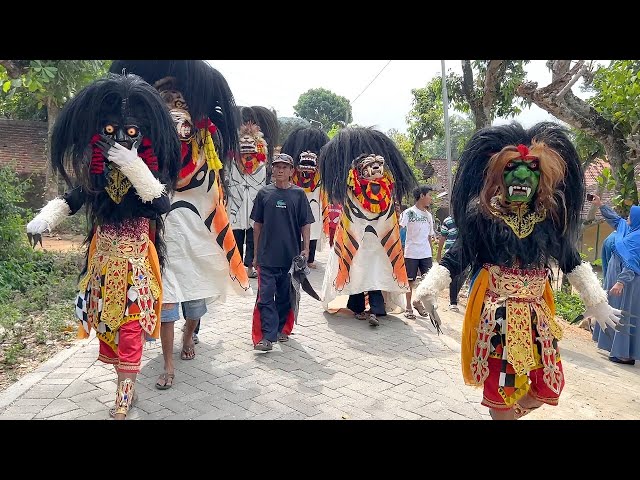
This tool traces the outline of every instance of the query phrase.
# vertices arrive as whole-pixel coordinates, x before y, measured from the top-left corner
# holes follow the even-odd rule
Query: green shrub
[[[21,181],[11,166],[0,166],[0,203],[2,210],[0,217],[0,260],[12,257],[15,251],[27,246],[25,227],[25,218],[31,214],[29,210],[18,206],[24,203],[24,195],[29,189],[31,185],[29,181]]]
[[[586,308],[584,304],[578,295],[564,292],[560,290],[554,290],[554,298],[556,310],[556,314],[565,320],[570,323],[574,323],[577,317],[585,312]]]

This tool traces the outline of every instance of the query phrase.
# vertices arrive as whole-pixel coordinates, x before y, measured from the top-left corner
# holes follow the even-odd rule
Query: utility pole
[[[444,114],[445,132],[446,153],[448,169],[448,193],[449,215],[452,214],[451,208],[452,188],[452,163],[450,139],[450,129],[448,113],[448,99],[446,83],[445,61],[441,59],[442,77],[442,93]]]

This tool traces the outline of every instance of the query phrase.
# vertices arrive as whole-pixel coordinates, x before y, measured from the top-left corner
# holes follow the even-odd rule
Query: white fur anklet
[[[450,273],[448,269],[440,264],[436,264],[431,268],[415,290],[415,293],[418,298],[425,297],[430,297],[435,299],[440,291],[448,287],[452,281]]]
[[[608,299],[606,291],[602,287],[600,281],[592,268],[591,264],[587,262],[583,262],[574,268],[571,272],[566,275],[572,286],[579,292],[581,298],[587,307],[593,306],[602,302],[606,303]]]

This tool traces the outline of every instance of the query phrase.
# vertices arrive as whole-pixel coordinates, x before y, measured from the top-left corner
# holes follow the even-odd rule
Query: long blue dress
[[[636,317],[625,314],[621,319],[621,323],[636,325],[634,328],[627,326],[623,328],[624,334],[607,327],[606,332],[602,330],[599,324],[595,324],[592,336],[598,347],[610,352],[610,356],[626,359],[640,360],[640,342],[637,335],[640,313],[640,276],[630,269],[624,266],[615,247],[608,263],[604,283],[604,289],[608,292],[618,280],[625,285],[621,296],[608,295],[609,304],[613,307],[630,313]],[[620,221],[627,222],[607,206],[601,206],[601,213],[606,220],[613,228],[617,228]]]
[[[602,262],[603,282],[604,287],[604,277],[606,277],[607,267],[608,269],[608,263],[613,253],[615,242],[615,238],[616,232],[614,231],[605,239],[602,245],[602,251],[601,258]]]

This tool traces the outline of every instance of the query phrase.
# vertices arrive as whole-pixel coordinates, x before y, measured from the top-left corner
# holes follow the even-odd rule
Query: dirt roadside
[[[558,405],[554,407],[545,406],[529,414],[525,419],[547,419],[562,420],[587,419],[640,420],[640,361],[634,366],[616,364],[608,360],[608,353],[598,349],[592,339],[589,331],[570,324],[560,317],[556,317],[563,330],[563,337],[559,342],[559,346],[565,379],[565,385]],[[439,313],[443,323],[445,335],[454,338],[459,347],[466,303],[466,298],[460,297],[460,313],[448,311],[448,293],[445,289],[439,298]]]

